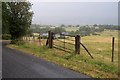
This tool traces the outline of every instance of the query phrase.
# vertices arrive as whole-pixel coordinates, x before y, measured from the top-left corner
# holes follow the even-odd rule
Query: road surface
[[[3,43],[2,50],[2,77],[5,78],[90,78],[87,76],[74,71],[61,67],[51,62],[46,61],[42,59],[40,59],[36,57],[22,52],[12,49],[5,47],[5,44],[7,43]]]

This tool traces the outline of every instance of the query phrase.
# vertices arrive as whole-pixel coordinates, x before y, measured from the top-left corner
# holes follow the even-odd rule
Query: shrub
[[[94,33],[91,34],[94,35],[99,35],[100,37],[100,34]]]
[[[2,39],[5,40],[10,40],[11,39],[11,35],[7,34],[2,34]]]
[[[49,37],[45,36],[42,36],[41,39],[47,39]]]
[[[2,35],[0,35],[0,39],[2,39]]]
[[[13,40],[12,39],[11,44],[22,45],[26,43],[22,40]]]

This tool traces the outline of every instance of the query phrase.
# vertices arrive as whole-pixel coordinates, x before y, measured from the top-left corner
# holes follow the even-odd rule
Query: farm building
[[[48,33],[42,33],[41,36],[48,36]]]
[[[35,37],[39,36],[39,33],[32,33],[32,36],[37,36]]]

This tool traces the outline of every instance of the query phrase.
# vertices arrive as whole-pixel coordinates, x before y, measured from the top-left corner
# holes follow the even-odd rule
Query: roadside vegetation
[[[23,45],[16,45],[12,44],[8,45],[8,47],[17,49],[30,54],[44,59],[48,61],[54,62],[55,63],[61,66],[74,70],[78,72],[83,73],[92,77],[97,78],[117,78],[118,74],[118,38],[117,34],[118,35],[117,31],[113,30],[113,31],[106,30],[108,31],[106,31],[99,33],[101,35],[94,35],[82,37],[82,43],[84,43],[92,54],[94,58],[95,59],[91,59],[91,58],[85,51],[81,46],[81,53],[80,55],[76,55],[73,50],[73,52],[69,53],[52,48],[54,49],[50,49],[48,48],[44,45],[40,46],[35,44],[34,42],[32,43],[26,43]],[[115,52],[114,61],[112,64],[111,59],[111,36],[115,36]],[[45,44],[45,40],[44,39],[42,40],[43,44]],[[72,49],[72,46],[71,47]]]

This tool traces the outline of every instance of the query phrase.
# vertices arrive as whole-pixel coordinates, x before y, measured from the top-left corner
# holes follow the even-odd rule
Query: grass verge
[[[45,59],[45,60],[53,62],[61,66],[71,69],[76,71],[90,76],[96,78],[115,78],[119,77],[117,75],[118,71],[118,67],[117,65],[113,63],[108,63],[100,61],[102,60],[96,59],[92,59],[89,57],[82,55],[84,54],[79,55],[75,55],[74,52],[70,54],[71,53],[65,53],[67,52],[60,51],[56,49],[50,49],[45,46],[40,46],[42,47],[32,44],[27,43],[23,45],[12,45],[14,44],[7,45],[7,47],[19,50],[25,52],[29,54],[31,54],[37,57]]]

